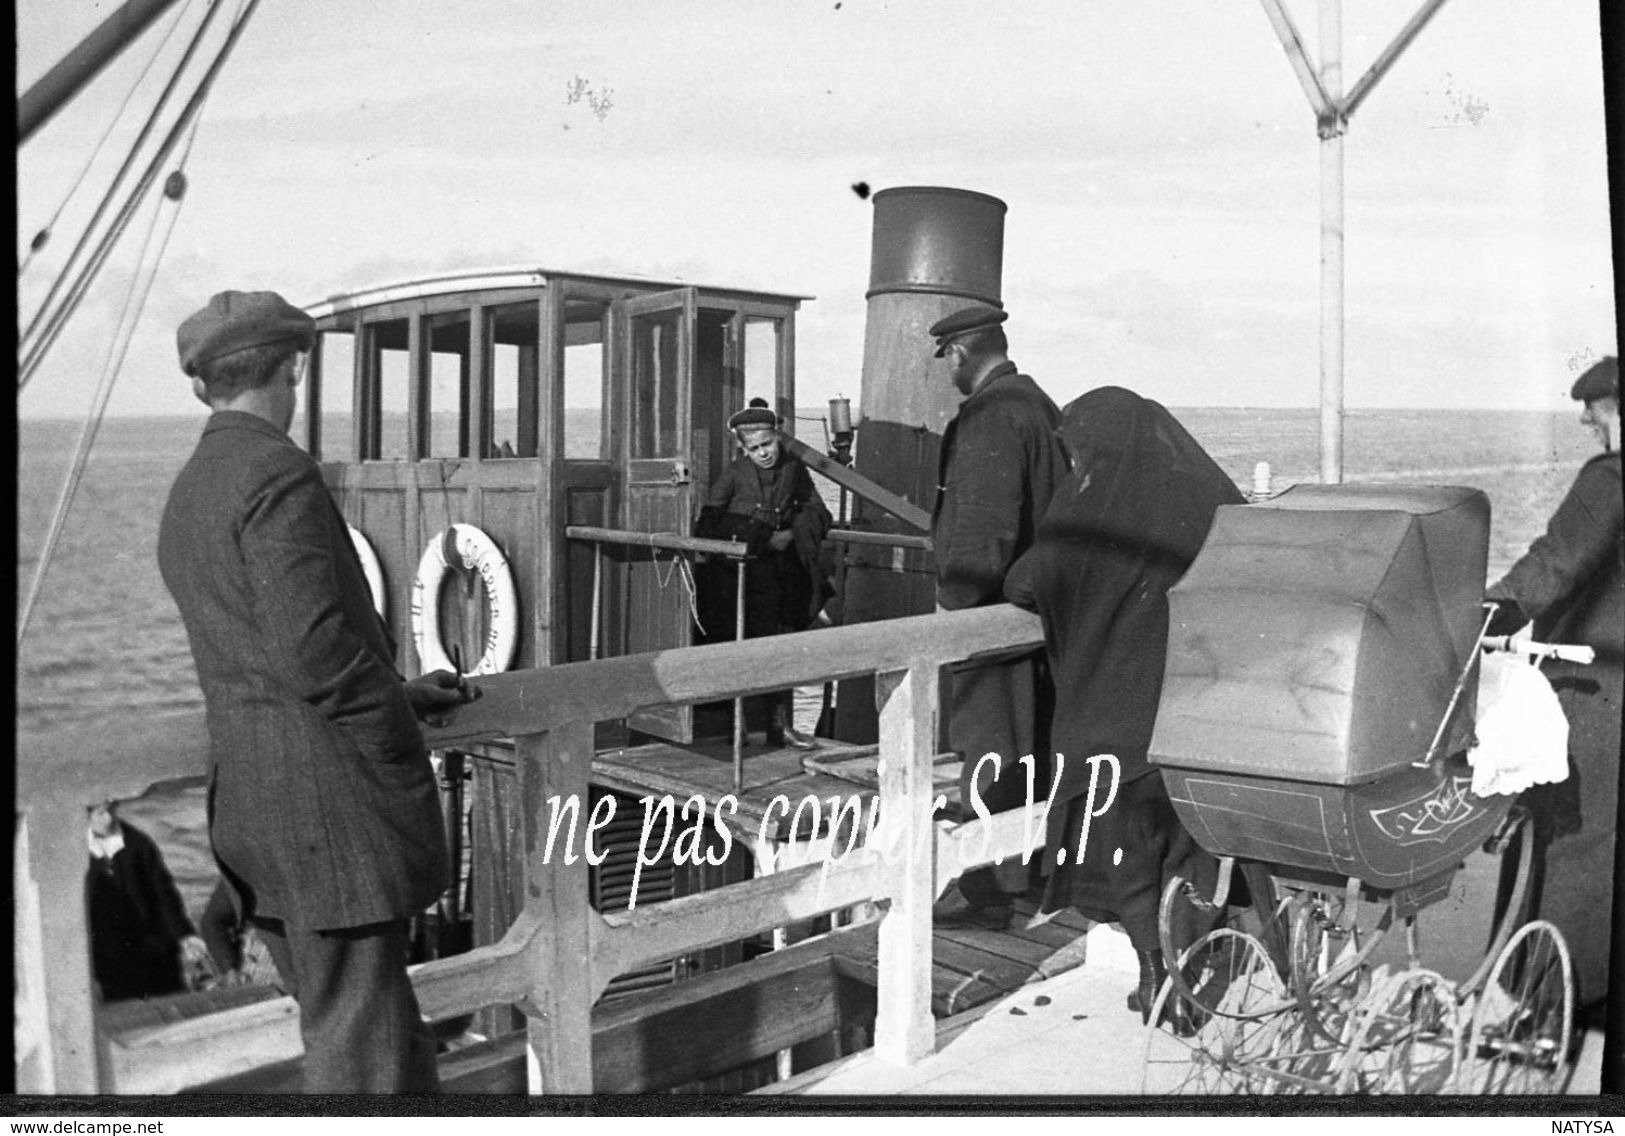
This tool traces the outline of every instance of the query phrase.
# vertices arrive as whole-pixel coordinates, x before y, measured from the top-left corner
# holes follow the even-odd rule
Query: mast
[[[1304,43],[1281,0],[1260,0],[1315,114],[1320,143],[1321,191],[1321,315],[1320,436],[1321,482],[1329,484],[1341,483],[1343,462],[1344,372],[1344,221],[1343,138],[1353,113],[1443,4],[1445,0],[1426,0],[1345,97],[1342,92],[1341,25],[1341,0],[1319,0],[1320,69],[1313,67]]]
[[[47,121],[166,10],[177,0],[128,0],[18,99],[18,146],[25,144],[34,132]]]
[[[1325,484],[1341,483],[1343,466],[1345,281],[1344,240],[1344,138],[1347,128],[1347,116],[1340,110],[1320,125],[1321,219],[1320,253],[1321,273],[1320,451],[1321,481]],[[1341,23],[1341,0],[1321,0],[1320,11],[1321,80],[1329,103],[1336,109],[1342,97]]]

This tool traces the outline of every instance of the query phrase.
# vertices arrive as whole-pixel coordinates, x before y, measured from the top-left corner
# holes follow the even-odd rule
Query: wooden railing
[[[939,668],[948,662],[1033,649],[1043,641],[1036,616],[999,606],[481,677],[483,697],[428,739],[436,748],[506,737],[515,739],[524,825],[524,908],[501,942],[413,969],[413,980],[424,1015],[435,1020],[509,1002],[526,1014],[530,1090],[581,1094],[592,1090],[591,1007],[613,976],[630,969],[870,900],[881,909],[874,1050],[885,1060],[909,1063],[933,1051],[935,1034],[930,1008],[931,903],[963,868],[1023,853],[1044,833],[1043,804],[963,824],[933,821],[931,768],[937,733]],[[881,713],[878,810],[884,831],[876,847],[656,905],[601,916],[588,905],[588,862],[547,847],[550,798],[588,800],[595,724],[656,704],[708,701],[873,674]],[[15,838],[18,1089],[25,1092],[169,1093],[300,1055],[296,1007],[287,997],[115,1037],[97,1036],[83,895],[85,803],[107,795],[132,795],[153,782],[198,776],[205,747],[201,714],[160,723],[162,749],[126,766],[110,738],[100,738],[93,763],[46,752],[24,752]]]

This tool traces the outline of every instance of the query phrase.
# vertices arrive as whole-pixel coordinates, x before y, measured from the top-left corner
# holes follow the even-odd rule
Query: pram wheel
[[[1347,1045],[1351,1038],[1351,1010],[1368,996],[1370,975],[1365,964],[1394,921],[1393,904],[1385,904],[1375,926],[1360,927],[1360,891],[1354,881],[1341,893],[1316,891],[1305,893],[1298,903],[1290,941],[1292,985],[1308,1036],[1320,1044]]]
[[[1181,1038],[1165,1029],[1148,1027],[1142,1091],[1164,1086],[1175,1068],[1181,1070],[1177,1093],[1276,1092],[1280,1083],[1268,1074],[1269,1063],[1279,1053],[1292,1051],[1284,1032],[1292,1023],[1293,1001],[1262,943],[1250,934],[1223,927],[1201,937],[1179,956],[1178,964],[1160,990],[1151,1011],[1151,1022],[1159,1022],[1171,999],[1184,998],[1198,1027],[1194,1036]]]
[[[1520,927],[1497,958],[1475,1006],[1465,1048],[1467,1054],[1458,1085],[1462,1092],[1497,1094],[1559,1093],[1565,1088],[1571,1070],[1569,1051],[1573,1033],[1574,991],[1571,960],[1561,934],[1551,923],[1537,920]]]
[[[1374,976],[1369,993],[1354,1011],[1353,1034],[1338,1081],[1338,1091],[1395,1094],[1430,1094],[1448,1091],[1456,1074],[1465,1012],[1457,1002],[1451,983],[1437,973],[1423,968]]]

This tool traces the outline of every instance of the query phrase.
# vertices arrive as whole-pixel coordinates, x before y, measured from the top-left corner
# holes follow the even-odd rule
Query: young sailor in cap
[[[745,637],[752,638],[808,629],[831,593],[819,559],[820,544],[833,521],[803,462],[783,448],[778,415],[759,397],[727,420],[741,451],[713,484],[695,527],[695,535],[742,539],[753,546],[754,557],[745,565]],[[705,631],[712,640],[734,637],[735,566],[712,560],[706,575]],[[793,726],[793,690],[762,696],[770,704],[766,743],[801,749],[815,748],[812,740]]]

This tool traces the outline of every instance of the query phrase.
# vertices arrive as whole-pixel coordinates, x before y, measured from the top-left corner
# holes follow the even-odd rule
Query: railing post
[[[21,889],[17,898],[16,963],[25,978],[33,968],[29,959],[37,956],[42,987],[30,991],[32,1008],[28,1039],[39,1058],[27,1067],[41,1083],[24,1086],[19,1064],[18,1089],[31,1092],[91,1094],[101,1091],[84,874],[88,855],[85,843],[86,820],[83,808],[59,800],[44,806],[26,807],[17,813],[19,830],[13,843],[20,863],[13,869]]]
[[[593,753],[594,730],[592,722],[570,722],[545,733],[516,738],[524,829],[524,897],[526,912],[534,912],[539,931],[527,953],[529,995],[523,1008],[528,1017],[527,1074],[531,1093],[584,1094],[592,1092],[591,967],[588,921],[590,915],[588,865],[583,853],[588,804],[588,780]],[[568,822],[559,824],[557,848],[548,845],[550,798],[557,798],[561,812],[572,799],[580,811],[574,840],[567,845]]]
[[[909,1064],[935,1050],[935,1027],[931,1009],[932,942],[931,910],[935,898],[934,829],[932,825],[931,774],[938,708],[936,663],[918,661],[906,670],[876,674],[876,697],[880,707],[879,754],[880,818],[885,831],[879,851],[890,859],[890,906],[879,927],[877,1010],[874,1047],[877,1058],[895,1064]]]

